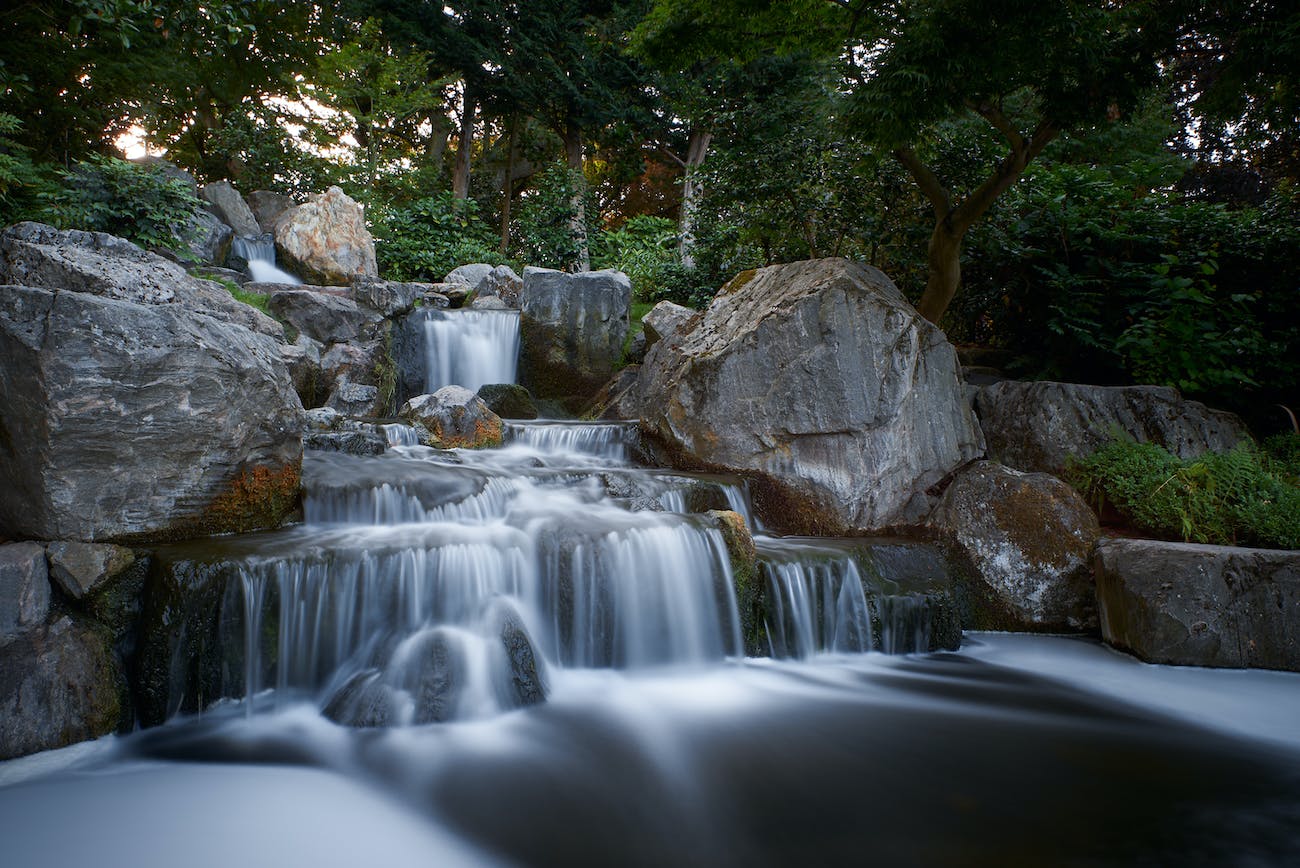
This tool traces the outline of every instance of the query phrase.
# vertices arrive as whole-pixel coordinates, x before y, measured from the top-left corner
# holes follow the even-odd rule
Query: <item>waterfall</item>
[[[629,460],[638,440],[636,423],[622,422],[604,423],[530,422],[507,422],[504,431],[506,443],[518,444],[546,453],[576,453],[622,461]]]
[[[248,265],[248,272],[254,281],[297,285],[303,283],[300,279],[276,266],[275,246],[273,236],[269,233],[258,236],[234,236],[231,251],[234,256],[244,259]]]
[[[404,446],[414,446],[419,445],[419,439],[414,427],[402,424],[392,423],[381,426],[386,441],[389,447]]]
[[[425,392],[432,393],[446,385],[459,385],[474,391],[487,384],[515,382],[519,340],[519,313],[515,311],[459,310],[426,310],[424,323],[426,371]]]

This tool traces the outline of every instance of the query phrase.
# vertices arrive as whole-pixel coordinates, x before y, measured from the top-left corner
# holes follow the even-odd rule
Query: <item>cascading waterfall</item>
[[[432,393],[447,385],[458,385],[474,391],[487,384],[515,383],[519,343],[519,315],[518,311],[460,310],[430,310],[424,312],[426,392]]]
[[[597,423],[540,422],[508,422],[505,426],[505,443],[520,444],[543,452],[583,454],[620,461],[628,461],[637,442],[637,423],[621,422]]]
[[[298,285],[303,283],[298,277],[277,267],[274,239],[270,232],[259,236],[235,236],[232,241],[232,253],[248,262],[248,272],[254,281]]]

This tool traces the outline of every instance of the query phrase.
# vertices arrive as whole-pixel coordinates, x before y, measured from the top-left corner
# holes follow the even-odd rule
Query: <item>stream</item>
[[[279,531],[164,546],[154,566],[178,591],[140,655],[154,687],[141,709],[162,725],[0,765],[0,838],[4,865],[526,865],[530,866],[1063,865],[1285,866],[1300,863],[1300,674],[1149,666],[1080,638],[952,632],[962,593],[938,549],[908,540],[782,538],[761,532],[742,479],[646,467],[634,422],[509,421],[501,448],[441,451],[417,445],[410,428],[387,425],[388,452],[372,458],[310,451],[304,461],[304,523]],[[468,312],[488,359],[466,364],[472,342],[449,354],[433,348],[455,311],[429,318],[428,383],[515,375],[499,341],[517,341],[517,316]],[[714,510],[731,509],[756,529],[756,573],[740,577]]]

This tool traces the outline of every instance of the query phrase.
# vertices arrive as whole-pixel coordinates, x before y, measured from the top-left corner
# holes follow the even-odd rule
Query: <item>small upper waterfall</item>
[[[277,267],[276,262],[274,238],[270,233],[253,237],[236,235],[232,241],[232,253],[248,262],[248,272],[255,281],[298,285],[303,283],[298,277]]]
[[[473,310],[445,310],[426,310],[424,325],[426,362],[425,387],[430,394],[447,385],[458,385],[474,391],[487,384],[515,382],[517,357],[519,349],[519,311]]]
[[[504,431],[506,443],[525,445],[543,452],[588,454],[603,458],[625,461],[630,459],[632,451],[638,442],[637,425],[632,422],[585,423],[549,422],[507,422]]]

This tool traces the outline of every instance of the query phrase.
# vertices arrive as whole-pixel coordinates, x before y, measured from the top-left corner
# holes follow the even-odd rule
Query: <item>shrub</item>
[[[201,204],[184,181],[170,177],[159,167],[141,165],[110,157],[93,157],[63,172],[63,186],[45,196],[41,218],[61,228],[106,232],[130,240],[144,248],[170,250],[185,258],[193,258],[187,247],[199,229],[194,218]]]
[[[1300,487],[1280,469],[1280,465],[1252,444],[1240,444],[1229,452],[1205,454],[1195,459],[1179,459],[1158,445],[1117,439],[1087,458],[1073,462],[1069,474],[1070,482],[1098,504],[1109,503],[1134,527],[1160,537],[1227,545],[1243,544],[1274,548],[1300,548]]]
[[[539,266],[562,269],[570,267],[578,261],[581,250],[573,226],[574,214],[573,201],[577,190],[586,188],[584,176],[566,165],[557,163],[537,175],[532,188],[521,195],[512,225],[512,248],[517,260]],[[596,209],[588,190],[584,202],[584,214],[587,219],[587,236],[591,247],[596,235],[590,224]]]
[[[649,306],[664,300],[696,308],[705,307],[716,291],[706,284],[700,272],[682,265],[677,252],[677,225],[669,219],[641,214],[630,219],[619,228],[602,232],[593,245],[593,267],[618,269],[628,274],[632,283],[635,299]]]
[[[477,204],[473,199],[458,200],[448,191],[420,199],[401,207],[375,210],[371,227],[376,243],[376,254],[381,272],[389,279],[404,280],[439,281],[450,271],[463,264],[478,262],[499,264],[505,260],[494,248],[494,232],[478,217]]]

